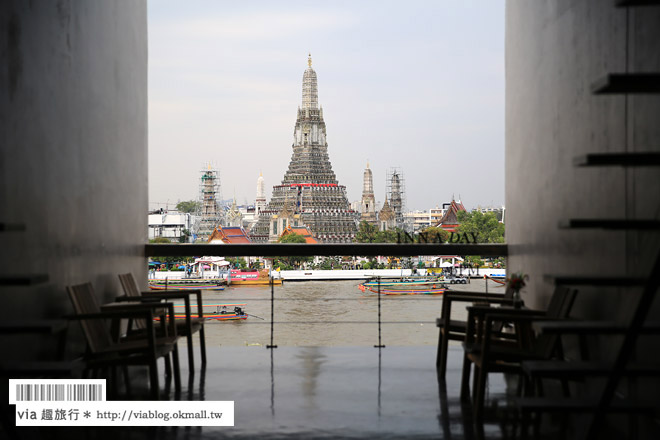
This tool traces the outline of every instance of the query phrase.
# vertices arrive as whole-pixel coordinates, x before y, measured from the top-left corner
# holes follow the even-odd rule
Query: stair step
[[[660,0],[618,0],[616,4],[617,7],[626,7],[647,6],[660,6]]]
[[[0,232],[13,231],[25,231],[26,227],[25,228],[25,224],[17,223],[0,223]]]
[[[522,369],[530,376],[538,376],[558,378],[582,378],[588,376],[605,376],[610,375],[613,371],[613,367],[612,363],[593,361],[578,361],[574,362],[566,361],[527,361],[522,363]],[[626,376],[660,376],[660,365],[656,364],[643,364],[633,363],[625,367],[623,374]]]
[[[562,320],[560,321],[541,321],[533,323],[533,328],[540,333],[553,334],[563,334],[586,335],[592,334],[605,335],[621,335],[627,333],[631,326],[612,321],[595,320]],[[656,321],[644,322],[644,326],[639,330],[639,334],[660,334],[660,322]]]
[[[608,276],[592,275],[588,276],[580,275],[559,275],[547,274],[543,276],[546,281],[554,283],[556,285],[582,285],[620,287],[643,286],[647,284],[647,279],[639,277],[619,276]]]
[[[612,229],[618,229],[655,230],[660,229],[660,220],[650,219],[568,219],[559,222],[559,228],[564,229],[578,229],[589,228]]]
[[[596,408],[599,400],[591,398],[553,398],[529,397],[516,399],[517,404],[520,408],[534,411],[563,412],[593,412]],[[604,410],[609,413],[648,413],[652,414],[654,411],[653,405],[634,402],[617,400],[613,402]]]
[[[630,153],[594,153],[578,156],[574,158],[573,162],[575,166],[660,166],[660,152],[632,152]]]
[[[47,282],[49,278],[47,274],[38,274],[36,275],[6,275],[0,276],[0,285],[8,286],[6,285],[22,286],[39,284]]]
[[[68,321],[64,320],[38,320],[28,320],[14,321],[6,320],[0,323],[0,334],[13,334],[36,333],[55,334],[67,329]]]
[[[660,93],[660,74],[656,73],[613,73],[605,76],[592,84],[592,94],[655,94]]]

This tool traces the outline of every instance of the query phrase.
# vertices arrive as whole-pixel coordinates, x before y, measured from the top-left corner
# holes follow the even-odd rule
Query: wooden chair
[[[159,397],[159,390],[157,360],[164,356],[169,379],[172,373],[168,355],[173,354],[175,385],[178,393],[180,389],[180,382],[176,329],[172,327],[173,335],[167,335],[167,330],[165,326],[165,319],[160,320],[164,335],[157,338],[154,327],[154,318],[158,309],[169,311],[173,320],[173,307],[161,304],[152,305],[146,304],[126,304],[107,311],[102,311],[90,282],[80,285],[68,286],[67,290],[76,314],[67,318],[79,320],[85,336],[88,348],[84,358],[88,370],[111,367],[134,365],[145,365],[149,366],[150,388],[152,396],[157,401]],[[146,327],[145,337],[125,342],[117,342],[109,330],[104,320],[132,319],[144,319]]]
[[[479,424],[482,418],[486,385],[488,374],[492,372],[501,372],[522,374],[522,361],[551,359],[557,352],[560,339],[555,335],[542,334],[535,338],[530,329],[531,322],[541,320],[562,320],[569,316],[577,291],[558,285],[545,312],[507,307],[494,308],[479,306],[469,307],[468,324],[466,336],[462,383],[462,394],[468,391],[471,362],[475,366],[472,401],[475,421]],[[514,343],[502,343],[492,331],[503,321],[516,324],[518,340]]]
[[[444,380],[446,373],[448,346],[450,340],[464,341],[467,327],[467,321],[452,320],[451,317],[452,304],[458,302],[495,304],[506,305],[511,305],[513,300],[513,290],[507,287],[504,294],[490,294],[482,292],[446,292],[443,298],[441,317],[436,320],[436,324],[439,329],[439,334],[436,364],[439,379]]]
[[[207,361],[206,356],[204,325],[203,307],[201,290],[190,290],[182,291],[178,290],[150,291],[140,292],[136,281],[131,273],[120,274],[119,277],[125,295],[124,300],[135,300],[140,298],[164,300],[180,299],[184,301],[185,309],[185,319],[175,321],[177,334],[187,338],[187,347],[190,373],[193,374],[194,370],[194,361],[192,337],[194,333],[199,332],[202,366],[205,367]],[[197,310],[196,317],[191,311],[190,295],[195,295],[197,303]],[[137,328],[143,331],[145,323],[138,321],[135,324]]]

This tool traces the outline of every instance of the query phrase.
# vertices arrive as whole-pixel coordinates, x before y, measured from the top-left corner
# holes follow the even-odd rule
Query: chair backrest
[[[70,286],[66,288],[73,306],[76,314],[100,313],[101,311],[91,283],[85,283],[80,285]],[[96,352],[112,344],[112,339],[110,333],[102,319],[82,319],[81,324],[86,340],[91,351]]]
[[[500,332],[504,329],[505,322],[503,321],[493,321],[492,327],[493,329],[493,334]],[[508,284],[503,295],[503,299],[508,300],[512,300],[513,298],[514,291],[510,286],[509,288]]]
[[[119,279],[123,290],[125,295],[129,297],[140,297],[141,294],[136,281],[132,274],[133,273],[126,273],[124,274],[119,274]],[[146,320],[138,318],[133,320],[133,326],[137,329],[146,329],[147,327]]]
[[[136,282],[131,272],[124,274],[119,274],[119,278],[124,292],[126,296],[133,297],[137,297],[142,296]]]
[[[554,292],[547,309],[545,317],[549,319],[566,319],[569,315],[573,304],[576,297],[577,291],[564,286],[557,286]],[[547,334],[540,334],[536,340],[534,348],[535,353],[544,358],[550,358],[557,347],[560,336],[556,334],[549,335]]]

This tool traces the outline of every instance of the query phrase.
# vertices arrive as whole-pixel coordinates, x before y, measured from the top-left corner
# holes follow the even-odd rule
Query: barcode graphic
[[[100,384],[16,384],[16,401],[100,401],[104,399],[103,386]]]

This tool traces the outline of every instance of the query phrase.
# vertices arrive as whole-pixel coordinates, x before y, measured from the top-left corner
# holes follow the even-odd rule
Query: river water
[[[274,322],[273,343],[279,346],[372,346],[379,343],[378,318],[378,295],[373,293],[363,293],[358,288],[359,281],[308,281],[304,282],[286,282],[280,286],[274,286]],[[230,286],[223,291],[203,291],[203,302],[207,304],[230,303],[246,303],[245,310],[251,316],[241,321],[224,321],[208,320],[205,325],[207,346],[230,346],[265,345],[270,343],[271,286]],[[438,331],[434,321],[441,315],[442,295],[405,295],[399,296],[381,295],[381,343],[385,345],[405,346],[414,345],[437,345]],[[485,291],[484,279],[476,279],[465,285],[451,285],[452,291]],[[464,303],[453,308],[456,319],[465,319],[466,314]],[[488,290],[493,293],[503,292],[504,288],[489,281]]]

